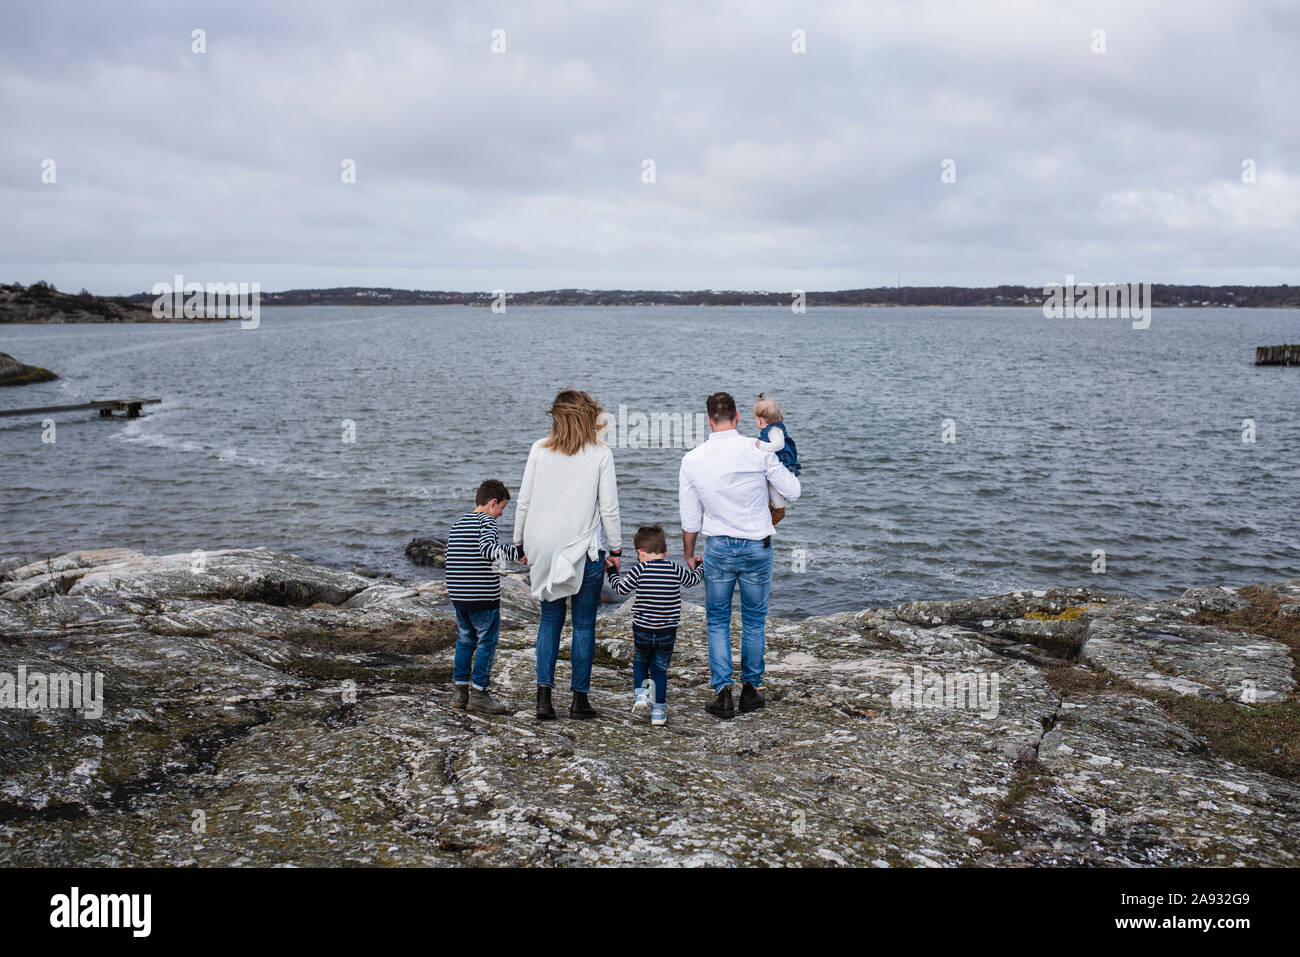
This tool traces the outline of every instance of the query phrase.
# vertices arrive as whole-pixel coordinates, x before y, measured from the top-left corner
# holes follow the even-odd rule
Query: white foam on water
[[[401,486],[387,489],[385,493],[389,498],[412,499],[424,501],[461,498],[476,491],[478,487],[458,486],[422,486],[418,487],[406,486]]]
[[[325,470],[297,463],[269,460],[240,452],[238,448],[223,444],[207,443],[185,438],[162,430],[171,416],[185,410],[184,403],[165,400],[160,405],[151,407],[152,411],[137,419],[127,420],[113,439],[126,443],[188,454],[197,454],[213,458],[219,462],[243,466],[272,473],[297,475],[324,481],[337,481],[347,477],[341,473]]]

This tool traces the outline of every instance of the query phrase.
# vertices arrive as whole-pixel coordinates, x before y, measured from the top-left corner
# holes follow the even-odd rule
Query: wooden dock
[[[1290,345],[1264,346],[1257,347],[1256,352],[1255,365],[1265,365],[1300,366],[1300,343]]]
[[[78,404],[62,405],[5,410],[0,410],[0,416],[32,415],[82,410],[98,409],[100,417],[111,417],[114,412],[125,412],[127,418],[136,418],[140,416],[142,407],[147,404],[161,403],[161,398],[134,398],[130,399],[119,399],[101,400]]]

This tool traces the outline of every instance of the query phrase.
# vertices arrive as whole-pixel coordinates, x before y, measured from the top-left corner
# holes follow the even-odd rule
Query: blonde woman
[[[548,413],[552,420],[549,436],[532,444],[526,465],[516,508],[514,539],[527,557],[533,595],[542,603],[536,650],[537,686],[536,716],[542,721],[557,717],[551,699],[560,641],[570,598],[573,608],[572,672],[570,718],[589,719],[599,715],[588,700],[595,643],[595,618],[606,562],[618,571],[621,553],[620,517],[613,457],[600,435],[603,412],[598,402],[586,392],[570,389],[558,393]]]

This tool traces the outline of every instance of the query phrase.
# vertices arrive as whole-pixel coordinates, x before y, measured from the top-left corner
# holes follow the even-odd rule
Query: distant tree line
[[[850,290],[805,292],[807,306],[990,306],[1042,305],[1043,287],[1002,285],[991,287],[936,286],[880,287]],[[754,305],[790,307],[793,292],[717,290],[674,291],[561,289],[508,293],[507,302],[512,305],[602,306],[609,305],[708,305],[715,306]],[[491,292],[424,291],[376,287],[342,287],[326,289],[303,289],[261,294],[263,305],[489,305],[495,297]],[[1152,284],[1152,299],[1154,306],[1300,307],[1300,286],[1223,286]],[[152,302],[152,294],[140,293],[129,298],[138,302]]]

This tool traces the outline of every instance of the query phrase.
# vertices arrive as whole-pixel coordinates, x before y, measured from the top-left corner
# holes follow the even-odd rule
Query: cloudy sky
[[[6,5],[0,51],[0,281],[52,280],[61,288],[128,294],[180,273],[192,281],[260,281],[262,289],[363,284],[434,289],[654,288],[837,289],[902,283],[916,285],[1119,281],[1300,283],[1300,4],[1290,0],[832,2],[398,2],[50,2]],[[206,31],[206,53],[192,52],[194,29]],[[342,163],[356,161],[356,183],[342,183]],[[806,53],[792,52],[792,31],[805,31]],[[1254,161],[1255,183],[1242,183],[1243,161]],[[53,159],[55,183],[42,183],[43,162]],[[654,160],[655,183],[642,182],[644,160]],[[492,52],[494,30],[504,31],[505,53]],[[947,159],[955,162],[956,182],[941,181]]]

